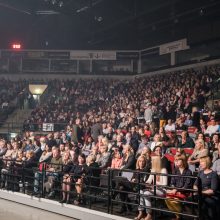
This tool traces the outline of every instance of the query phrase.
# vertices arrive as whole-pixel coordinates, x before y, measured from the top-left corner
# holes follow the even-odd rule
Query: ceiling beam
[[[16,12],[25,14],[29,15],[33,14],[31,12],[23,9],[21,9],[17,7],[15,7],[5,3],[0,3],[0,7],[6,8],[13,11],[17,11]]]

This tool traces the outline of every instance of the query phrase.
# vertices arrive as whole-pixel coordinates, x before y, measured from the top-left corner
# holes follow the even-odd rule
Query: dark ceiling
[[[220,0],[61,0],[0,0],[0,48],[9,48],[11,42],[21,42],[24,48],[33,49],[40,49],[44,48],[53,49],[137,49],[144,48],[186,37],[191,45],[205,41],[220,39]]]

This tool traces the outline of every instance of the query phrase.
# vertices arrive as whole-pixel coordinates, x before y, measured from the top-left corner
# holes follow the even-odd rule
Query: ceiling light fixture
[[[64,3],[62,2],[64,1],[59,1],[58,6],[61,7],[62,7]]]
[[[51,2],[54,6],[56,4],[56,0],[51,0]]]

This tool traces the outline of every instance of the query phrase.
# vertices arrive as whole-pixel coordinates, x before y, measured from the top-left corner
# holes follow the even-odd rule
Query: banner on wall
[[[41,59],[39,58],[46,59],[69,59],[70,55],[70,53],[65,51],[26,51],[25,56],[26,58],[33,59]]]
[[[139,59],[139,52],[127,51],[125,52],[117,52],[117,60],[124,59],[128,59],[129,60],[134,59],[136,59],[134,60]]]
[[[178,51],[183,50],[189,49],[189,46],[187,44],[187,39],[183,39],[169,43],[161,45],[160,44],[159,51],[160,51],[160,55],[166,54]]]
[[[43,131],[51,132],[54,131],[54,124],[52,123],[43,123],[42,130]]]
[[[19,57],[23,57],[24,55],[24,51],[15,51],[3,50],[1,53],[3,54],[1,56],[5,58]]]
[[[46,58],[47,56],[45,52],[43,51],[27,51],[25,54],[25,58],[33,59]]]
[[[114,51],[70,51],[70,59],[75,60],[116,60],[116,52]]]

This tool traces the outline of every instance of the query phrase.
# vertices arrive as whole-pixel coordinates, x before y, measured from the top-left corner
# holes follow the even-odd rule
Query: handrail
[[[198,194],[198,200],[194,201],[194,199],[191,201],[178,199],[174,199],[181,204],[189,205],[192,210],[192,213],[175,212],[163,207],[164,208],[157,208],[158,201],[164,201],[168,198],[156,195],[156,191],[157,187],[159,187],[156,183],[156,176],[161,175],[163,176],[174,177],[179,175],[168,174],[164,174],[144,172],[140,172],[136,170],[127,170],[109,169],[105,170],[105,174],[100,175],[104,170],[100,168],[96,168],[88,167],[88,171],[83,177],[86,181],[82,182],[82,187],[85,191],[81,195],[85,197],[89,204],[90,209],[92,205],[91,199],[99,199],[107,202],[107,213],[113,213],[115,203],[119,204],[123,204],[135,206],[139,206],[140,198],[144,196],[140,194],[140,190],[143,185],[140,181],[140,175],[143,174],[150,175],[154,175],[154,184],[150,185],[153,187],[153,195],[146,196],[153,200],[152,207],[145,206],[142,208],[146,208],[152,210],[153,214],[153,218],[156,219],[156,215],[157,211],[170,214],[176,214],[187,217],[199,219],[201,214],[201,182],[198,177],[190,176],[178,176],[181,178],[189,178],[193,180],[198,180],[199,185],[198,190],[192,189],[184,189],[185,191]],[[6,164],[9,162],[11,163],[10,168],[10,172],[6,173],[2,172],[1,183],[5,177],[8,181],[8,183],[12,185],[11,190],[14,191],[19,191],[23,193],[28,193],[30,189],[31,194],[32,194],[34,188],[39,187],[39,197],[45,197],[46,193],[45,188],[45,181],[48,175],[54,175],[55,177],[56,172],[51,172],[46,169],[46,165],[52,165],[51,163],[47,163],[43,162],[42,170],[40,170],[36,167],[29,168],[25,166],[27,162],[22,162],[22,164],[17,167],[15,165],[15,160],[5,159],[0,160]],[[138,186],[138,191],[133,191],[121,190],[115,186],[115,180],[114,172],[124,171],[139,174],[139,181],[134,183]],[[61,187],[63,182],[62,178],[65,173],[63,171],[63,167],[66,165],[60,165],[62,169],[58,173],[55,180],[56,186],[52,189],[60,193],[60,194],[64,192],[77,197],[77,193],[73,190],[69,191],[70,192],[63,191]],[[114,196],[116,194],[129,194],[137,197],[138,203],[117,200]],[[106,185],[92,183],[92,180],[96,180],[99,182],[103,181],[103,177],[107,178],[106,179]],[[106,191],[105,195],[97,195],[93,192],[101,192]],[[65,183],[73,187],[77,185],[74,181],[69,183]],[[98,176],[93,176],[92,171],[100,171]],[[163,186],[165,190],[165,188],[174,188],[178,190],[179,188],[172,187],[168,186]],[[197,215],[194,212],[194,207],[199,211]],[[36,179],[38,178],[38,185],[35,185]],[[36,178],[36,173],[41,174]],[[39,165],[39,163],[35,165]],[[28,190],[27,188],[31,188]]]

